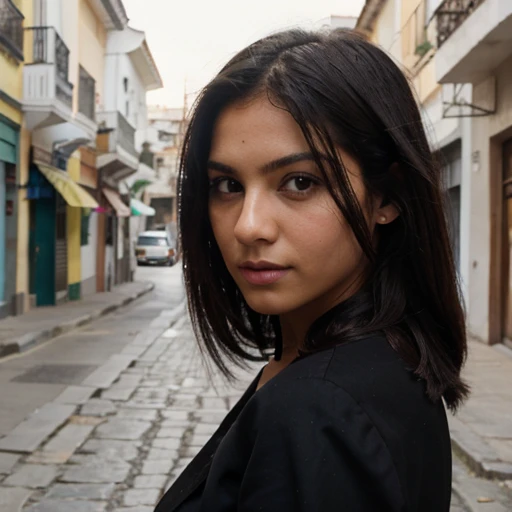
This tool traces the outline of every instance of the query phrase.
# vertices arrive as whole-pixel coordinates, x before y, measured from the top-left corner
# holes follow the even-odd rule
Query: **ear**
[[[388,203],[387,205],[380,207],[375,213],[375,223],[383,225],[388,224],[392,222],[399,216],[399,212],[396,206],[392,203]]]
[[[394,221],[399,215],[398,209],[395,205],[384,199],[381,203],[380,207],[376,210],[375,215],[375,224],[388,224]],[[398,163],[396,162],[390,166],[389,171],[399,183],[403,178],[402,172]]]

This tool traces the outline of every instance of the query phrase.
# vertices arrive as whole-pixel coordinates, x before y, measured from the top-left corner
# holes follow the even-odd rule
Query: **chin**
[[[268,296],[272,294],[258,293],[254,293],[244,294],[244,298],[251,309],[260,314],[265,315],[281,315],[289,312],[296,308],[290,304],[287,304],[286,300],[277,296]]]

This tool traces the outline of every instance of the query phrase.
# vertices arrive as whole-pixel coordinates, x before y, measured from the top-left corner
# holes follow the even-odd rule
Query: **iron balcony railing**
[[[123,115],[120,111],[111,111],[109,112],[98,112],[96,115],[96,119],[100,127],[100,130],[107,131],[113,130],[112,131],[109,136],[109,152],[115,152],[117,144],[118,145],[133,156],[138,157],[138,154],[135,148],[135,129]]]
[[[23,24],[24,16],[12,2],[11,0],[0,0],[0,44],[6,48],[14,57],[20,61],[23,61]]]
[[[444,43],[465,20],[486,0],[444,0],[437,10],[436,12],[437,34],[437,47],[440,48]]]
[[[91,120],[95,121],[95,79],[81,66],[79,66],[79,79],[78,102],[78,111]]]
[[[121,112],[117,111],[118,140],[120,146],[128,152],[133,155],[138,156],[135,147],[135,129],[126,119]]]
[[[25,29],[27,33],[29,45],[32,49],[32,59],[25,64],[50,64],[55,66],[55,77],[56,97],[71,108],[72,104],[72,99],[73,85],[68,81],[69,65],[69,50],[64,42],[54,27],[29,27]]]

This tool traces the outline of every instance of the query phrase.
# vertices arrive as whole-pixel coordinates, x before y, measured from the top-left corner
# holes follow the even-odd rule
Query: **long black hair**
[[[308,331],[301,353],[310,353],[381,331],[414,372],[425,381],[428,396],[435,401],[443,396],[449,408],[456,409],[469,390],[459,376],[467,351],[464,317],[446,223],[440,167],[431,153],[415,98],[403,73],[384,52],[354,32],[339,29],[328,32],[284,31],[259,40],[237,54],[204,89],[196,102],[185,137],[180,163],[179,186],[179,220],[184,273],[192,322],[197,338],[218,367],[228,378],[232,376],[228,361],[243,365],[244,361],[265,359],[268,348],[279,350],[281,339],[278,318],[257,313],[248,306],[226,267],[214,237],[208,215],[209,186],[207,165],[214,126],[220,112],[234,102],[264,94],[275,104],[288,111],[301,128],[330,193],[352,230],[370,264],[367,280],[360,290],[316,320]],[[400,215],[394,222],[378,227],[378,244],[373,238],[342,163],[335,151],[340,146],[360,163],[365,185],[370,194],[378,194],[398,209]]]

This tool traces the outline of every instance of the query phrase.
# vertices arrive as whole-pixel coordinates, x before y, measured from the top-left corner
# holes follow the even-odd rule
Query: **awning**
[[[74,207],[89,208],[96,208],[99,206],[95,199],[90,194],[71,178],[68,173],[55,167],[45,164],[36,161],[35,164],[39,170],[47,179],[65,200],[67,204]]]
[[[151,207],[136,199],[132,198],[130,203],[132,215],[137,216],[154,216],[156,212],[154,208]]]
[[[118,217],[129,217],[131,214],[130,208],[123,202],[118,192],[107,188],[103,188],[102,191],[108,201],[115,211]]]

